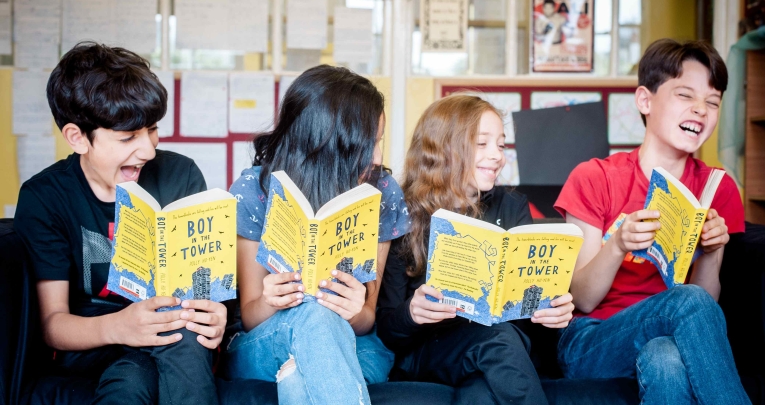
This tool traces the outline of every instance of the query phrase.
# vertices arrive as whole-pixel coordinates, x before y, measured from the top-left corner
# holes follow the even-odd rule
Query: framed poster
[[[592,21],[593,5],[593,0],[533,0],[532,17],[532,72],[591,72],[593,68],[593,47],[594,29]]]
[[[422,52],[466,52],[468,5],[468,0],[422,0],[420,7],[420,26],[422,41]]]

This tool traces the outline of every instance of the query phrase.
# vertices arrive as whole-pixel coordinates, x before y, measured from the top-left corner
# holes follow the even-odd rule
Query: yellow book
[[[725,173],[723,170],[713,169],[707,180],[700,199],[696,198],[682,183],[661,167],[653,170],[644,207],[648,210],[656,210],[660,212],[661,229],[656,233],[654,243],[647,249],[634,251],[633,255],[649,260],[656,266],[668,288],[684,283],[691,264],[696,257],[696,249],[707,214],[717,189]]]
[[[374,187],[366,183],[352,189],[330,200],[314,214],[311,205],[293,181],[282,171],[271,173],[266,215],[256,260],[273,273],[300,272],[306,293],[313,296],[318,291],[320,280],[332,279],[331,272],[336,269],[352,275],[362,283],[374,280],[376,276],[377,254],[381,192]]]
[[[550,301],[568,292],[577,257],[583,242],[583,234],[580,228],[572,224],[543,224],[519,226],[506,230],[492,224],[440,208],[431,218],[428,263],[426,284],[440,290],[444,296],[443,302],[457,307],[459,316],[486,325],[522,318],[530,318],[535,311],[551,307]]]
[[[115,209],[114,240],[107,289],[134,301],[138,301],[157,296],[173,296],[182,299],[209,299],[217,302],[236,298],[236,200],[228,191],[213,189],[180,199],[162,208],[153,197],[135,182],[128,182],[117,185]]]

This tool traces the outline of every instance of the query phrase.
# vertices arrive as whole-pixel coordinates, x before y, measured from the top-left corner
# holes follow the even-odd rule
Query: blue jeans
[[[727,339],[725,319],[719,306],[703,288],[691,284],[675,287],[644,300],[619,312],[606,320],[583,317],[574,319],[567,329],[562,333],[558,348],[558,359],[565,376],[569,378],[594,378],[637,377],[642,404],[751,404],[741,384]]]
[[[236,379],[255,379],[276,382],[280,403],[291,404],[326,404],[330,403],[357,404],[370,404],[366,383],[385,382],[393,361],[393,354],[387,350],[374,333],[356,338],[350,324],[332,311],[312,301],[308,301],[294,308],[279,311],[267,320],[247,333],[241,332],[234,336],[228,346],[224,366],[229,377]]]

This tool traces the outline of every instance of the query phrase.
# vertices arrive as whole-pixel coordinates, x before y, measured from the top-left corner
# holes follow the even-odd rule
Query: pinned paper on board
[[[229,74],[229,116],[228,123],[229,132],[236,133],[252,133],[269,130],[272,126],[274,117],[275,87],[274,75],[249,72],[238,72]]]

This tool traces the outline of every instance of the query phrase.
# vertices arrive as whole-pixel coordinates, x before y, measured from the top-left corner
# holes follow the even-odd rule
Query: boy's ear
[[[644,115],[648,115],[650,111],[651,102],[652,94],[645,86],[641,86],[637,88],[635,95],[635,99],[636,105],[640,113]]]
[[[63,136],[75,153],[82,155],[87,153],[90,146],[90,142],[87,137],[80,129],[78,126],[72,123],[67,123],[61,130]]]

